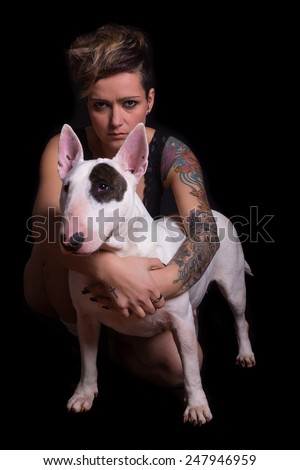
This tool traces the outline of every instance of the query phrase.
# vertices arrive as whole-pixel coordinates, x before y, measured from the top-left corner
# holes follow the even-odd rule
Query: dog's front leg
[[[212,419],[212,415],[202,386],[198,356],[197,339],[194,325],[178,320],[175,325],[175,329],[171,330],[181,358],[183,370],[186,399],[187,405],[183,417],[185,422],[189,421],[195,425],[200,425],[204,424]]]
[[[81,377],[73,395],[69,400],[67,404],[68,411],[69,410],[77,413],[87,411],[92,408],[93,401],[98,392],[97,377],[98,379],[97,368],[97,355],[100,330],[100,322],[93,319],[90,316],[77,314],[77,319],[78,335],[80,344],[81,358]]]

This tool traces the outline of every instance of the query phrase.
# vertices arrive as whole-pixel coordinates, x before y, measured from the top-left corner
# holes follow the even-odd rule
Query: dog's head
[[[126,222],[133,214],[135,189],[138,182],[145,172],[148,164],[148,143],[144,125],[140,122],[131,132],[114,158],[100,158],[87,161],[83,159],[83,149],[78,137],[70,126],[65,124],[62,129],[59,142],[58,163],[58,173],[63,182],[60,201],[63,223],[61,233],[61,239],[63,250],[72,253],[87,254],[97,251],[103,243],[108,241],[112,234],[118,234],[121,224]]]

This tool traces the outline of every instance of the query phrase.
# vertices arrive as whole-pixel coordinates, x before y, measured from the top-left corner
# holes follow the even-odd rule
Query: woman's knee
[[[24,272],[23,287],[25,301],[32,310],[43,315],[49,316],[53,318],[57,318],[61,317],[67,321],[76,321],[76,315],[70,297],[68,283],[68,271],[50,260],[44,260],[40,249],[37,247],[33,252],[25,267]]]
[[[54,309],[49,302],[43,277],[42,272],[42,268],[38,269],[31,258],[27,263],[24,270],[23,281],[23,289],[24,299],[27,306],[33,311],[40,314],[53,318],[57,318],[57,315]]]
[[[157,365],[156,369],[156,373],[158,381],[158,383],[165,387],[170,387],[174,388],[181,387],[184,385],[183,375],[183,371],[181,361],[170,357],[169,359],[164,361],[160,361]]]
[[[171,354],[166,355],[162,356],[162,358],[157,364],[157,373],[160,381],[164,386],[175,387],[183,387],[184,383],[183,371],[182,362],[177,349],[171,349]],[[199,370],[201,369],[203,360],[203,354],[202,349],[199,343],[197,343],[197,350],[198,356]]]
[[[156,384],[157,385],[165,387],[181,387],[183,384],[183,371],[180,359],[176,356],[168,356],[165,354],[160,357],[153,358],[153,356],[146,354],[141,351],[138,357],[136,352],[128,355],[128,349],[123,357],[124,357],[128,368],[137,375]]]
[[[68,277],[68,270],[65,268],[50,261],[48,261],[43,268],[43,275],[48,299],[60,318],[65,322],[70,323],[76,322],[76,313],[70,295]]]
[[[160,386],[169,387],[181,387],[183,384],[183,374],[182,365],[178,351],[170,332],[166,332],[151,338],[127,338],[112,332],[109,336],[109,356],[132,373],[142,378],[150,381]]]

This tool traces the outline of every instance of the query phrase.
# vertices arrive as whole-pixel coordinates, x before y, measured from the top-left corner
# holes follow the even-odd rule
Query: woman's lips
[[[115,140],[122,140],[126,139],[127,135],[128,134],[122,133],[112,133],[108,134],[110,138],[111,138]]]

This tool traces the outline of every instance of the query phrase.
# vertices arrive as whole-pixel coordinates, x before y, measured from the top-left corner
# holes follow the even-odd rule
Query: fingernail
[[[84,287],[83,291],[82,289],[82,294],[85,294],[90,293],[89,289],[86,287]]]

